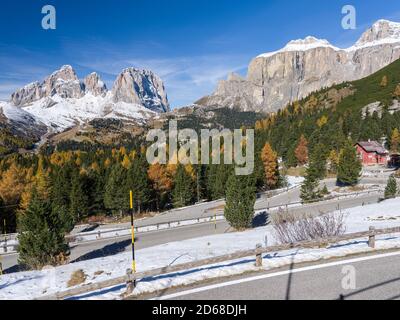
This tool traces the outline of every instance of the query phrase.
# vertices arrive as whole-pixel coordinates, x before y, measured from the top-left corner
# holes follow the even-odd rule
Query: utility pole
[[[136,269],[135,252],[135,242],[134,223],[134,217],[133,198],[133,193],[134,192],[130,191],[130,208],[131,222],[131,226],[132,244],[132,272],[135,273],[136,273]],[[133,283],[134,287],[136,286],[136,278]]]

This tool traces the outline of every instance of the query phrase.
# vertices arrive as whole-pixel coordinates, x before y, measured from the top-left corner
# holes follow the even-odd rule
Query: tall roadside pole
[[[135,252],[135,242],[134,223],[134,218],[133,199],[133,193],[134,192],[130,191],[130,207],[131,223],[131,227],[132,245],[132,272],[135,273],[136,273],[136,269]],[[134,280],[134,286],[136,286],[136,280]]]

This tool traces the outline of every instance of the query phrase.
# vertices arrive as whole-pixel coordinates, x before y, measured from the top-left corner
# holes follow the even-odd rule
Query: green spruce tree
[[[318,170],[314,168],[310,162],[310,166],[307,169],[306,176],[304,181],[301,187],[300,196],[303,202],[304,203],[308,203],[319,200],[324,196],[319,188],[319,179],[317,178],[318,174]]]
[[[148,164],[144,156],[140,154],[140,156],[134,159],[133,162],[128,171],[127,184],[127,188],[133,192],[133,201],[135,212],[141,212],[149,206],[151,195],[150,181],[149,181],[147,173],[148,168]]]
[[[385,199],[389,199],[394,198],[397,196],[398,192],[397,183],[396,178],[392,175],[391,175],[388,180],[384,195]]]
[[[106,185],[105,184],[104,202],[106,209],[110,210],[114,214],[118,213],[125,209],[129,209],[129,191],[127,187],[127,172],[121,164],[115,163],[111,169]]]
[[[189,205],[193,201],[195,194],[195,189],[194,183],[191,176],[187,173],[185,167],[179,163],[176,173],[174,181],[174,186],[172,191],[172,195],[173,203],[174,207],[177,208]]]
[[[50,201],[37,193],[35,188],[32,193],[32,197],[26,211],[20,214],[19,218],[18,229],[19,233],[18,238],[19,244],[18,248],[19,256],[19,263],[33,269],[38,269],[46,265],[55,265],[64,262],[69,253],[69,248],[65,238],[65,229],[64,224],[58,211],[52,209]]]
[[[254,207],[256,199],[256,193],[255,180],[253,176],[237,176],[233,173],[227,181],[226,190],[226,203],[224,213],[226,219],[232,227],[238,230],[242,230],[250,227],[251,225],[254,214]]]
[[[351,142],[347,140],[347,142],[340,154],[339,159],[338,169],[337,176],[337,181],[338,185],[342,185],[353,186],[357,184],[359,180],[362,168],[361,163],[357,155],[356,150]]]
[[[324,148],[321,144],[316,144],[318,145],[314,148],[310,158],[309,166],[307,167],[305,179],[301,187],[301,198],[304,203],[308,203],[319,200],[323,198],[324,194],[327,190],[321,189],[319,188],[320,180],[326,176],[326,157],[325,153]]]
[[[89,207],[89,199],[87,193],[87,189],[85,185],[85,181],[84,177],[80,175],[77,169],[73,174],[71,181],[70,204],[70,213],[73,218],[75,223],[79,222],[85,217],[89,215],[88,209]]]

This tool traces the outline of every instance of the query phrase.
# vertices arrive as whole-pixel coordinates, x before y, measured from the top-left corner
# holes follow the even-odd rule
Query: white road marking
[[[399,252],[395,252],[377,255],[357,258],[328,263],[311,266],[284,271],[257,276],[225,282],[184,291],[171,294],[151,299],[152,300],[166,300],[173,299],[178,297],[192,294],[211,290],[243,283],[285,275],[292,273],[298,273],[313,270],[332,267],[335,266],[360,262],[396,256],[400,255],[400,250]]]

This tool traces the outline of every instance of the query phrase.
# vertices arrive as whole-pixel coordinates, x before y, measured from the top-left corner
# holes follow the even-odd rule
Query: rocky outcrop
[[[83,87],[76,74],[72,67],[67,65],[55,72],[47,78],[45,80],[42,85],[42,91],[43,97],[49,97],[53,96],[57,94],[62,98],[81,98],[84,94]]]
[[[48,77],[41,83],[37,82],[32,83],[18,90],[11,95],[11,102],[16,106],[23,106],[39,100],[43,98],[47,98],[58,94],[62,98],[80,98],[84,95],[83,86],[79,80],[75,72],[71,66],[67,65],[56,71]]]
[[[107,92],[107,88],[105,84],[100,78],[100,77],[97,73],[93,72],[84,79],[84,83],[85,93],[90,93],[94,95],[95,96],[104,96]]]
[[[127,68],[120,74],[118,76],[114,84],[112,91],[114,102],[125,102],[125,103],[142,105],[153,111],[160,112],[165,112],[169,111],[169,105],[165,89],[162,80],[152,72],[147,70],[141,70],[133,68]]]
[[[15,105],[17,106],[21,105],[25,105],[38,100],[41,99],[42,95],[42,91],[41,86],[39,82],[33,82],[14,92],[11,96],[11,102]]]
[[[375,72],[400,58],[400,24],[384,20],[380,20],[364,33],[355,45],[347,49],[340,49],[332,45],[326,40],[322,40],[310,37],[300,40],[291,41],[281,50],[261,55],[252,60],[249,66],[246,79],[230,75],[228,79],[220,82],[214,94],[201,99],[196,103],[211,106],[236,107],[245,110],[272,112],[284,107],[288,103],[302,98],[319,89],[347,81],[351,81],[363,78]]]
[[[105,98],[108,92],[105,84],[97,73],[91,73],[81,82],[78,78],[74,70],[71,66],[67,65],[61,68],[45,79],[42,83],[36,82],[30,84],[18,90],[11,95],[11,101],[15,106],[24,107],[37,101],[43,100],[43,106],[47,108],[53,106],[52,97],[57,96],[56,100],[63,99],[79,99],[83,97],[87,94],[91,94],[96,97],[100,96]],[[169,111],[169,105],[164,85],[161,79],[151,71],[132,68],[127,68],[118,76],[112,89],[111,95],[113,103],[123,102],[142,106],[154,112],[165,112]]]

